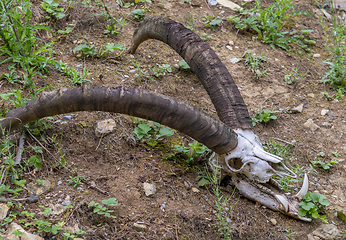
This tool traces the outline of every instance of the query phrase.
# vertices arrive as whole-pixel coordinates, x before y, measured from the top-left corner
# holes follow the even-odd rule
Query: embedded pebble
[[[133,226],[134,229],[139,232],[143,232],[147,230],[147,228],[144,224],[134,223]]]
[[[324,116],[330,111],[326,109],[322,109],[321,111],[321,115]]]
[[[6,218],[8,211],[10,208],[6,205],[8,204],[2,204],[4,203],[0,204],[0,220],[2,220]]]
[[[72,115],[66,115],[68,116],[63,116],[63,119],[66,120],[71,120],[72,119]]]
[[[99,121],[97,124],[95,129],[95,133],[97,137],[100,137],[106,135],[115,131],[116,124],[114,120],[112,119],[105,119],[107,120]]]
[[[230,62],[234,64],[239,62],[240,61],[242,60],[239,58],[232,58],[231,57]]]
[[[312,119],[308,119],[304,124],[304,128],[305,127],[311,130],[311,131],[315,131],[320,127],[314,123]]]
[[[300,113],[304,110],[303,109],[304,104],[303,103],[298,106],[291,109],[291,112],[294,113]]]
[[[331,224],[324,224],[322,225],[314,231],[312,233],[313,235],[321,238],[327,240],[331,240],[333,239],[340,234],[340,232],[335,225]]]
[[[273,218],[270,219],[270,220],[273,225],[276,225],[277,224],[277,220]]]
[[[332,124],[328,122],[325,122],[321,125],[326,128],[331,128],[332,126]]]
[[[337,116],[334,114],[329,112],[326,114],[330,117],[335,118]]]
[[[151,184],[146,182],[142,184],[144,185],[143,186],[146,196],[148,196],[148,197],[153,195],[155,194],[157,190],[156,191],[156,186],[153,184]]]

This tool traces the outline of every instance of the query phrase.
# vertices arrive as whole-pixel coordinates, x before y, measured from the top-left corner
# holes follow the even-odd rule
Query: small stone
[[[45,180],[40,184],[37,182],[32,182],[26,185],[27,189],[30,193],[30,194],[39,196],[40,195],[43,193],[47,192],[51,188],[51,184],[49,180]]]
[[[43,240],[45,239],[41,237],[27,232],[19,225],[16,223],[12,222],[9,226],[7,233],[7,236],[4,237],[4,239],[18,240],[22,239],[23,240]],[[20,231],[22,234],[18,236],[16,236],[12,233]]]
[[[106,135],[115,131],[116,122],[112,119],[105,119],[107,120],[99,121],[97,124],[95,131],[96,136],[99,137]]]
[[[134,229],[139,232],[145,232],[147,229],[147,227],[143,224],[134,223],[133,226]]]
[[[234,64],[239,62],[240,61],[242,60],[239,58],[234,57],[236,58],[232,58],[231,57],[230,62]]]
[[[313,54],[313,57],[317,58],[321,57],[321,54]]]
[[[313,98],[316,96],[312,93],[310,93],[306,96]]]
[[[192,187],[192,191],[196,193],[199,193],[200,191],[200,190],[194,187]]]
[[[71,120],[72,119],[72,115],[66,115],[68,116],[63,116],[63,119],[66,120]]]
[[[324,116],[330,111],[326,109],[322,109],[321,111],[321,115]]]
[[[323,239],[330,240],[328,239],[332,240],[333,239],[340,234],[340,232],[335,225],[331,224],[323,224],[312,233],[313,235]]]
[[[300,113],[304,110],[303,109],[304,104],[303,103],[298,106],[291,109],[291,112],[294,113]]]
[[[148,197],[153,195],[155,194],[157,190],[156,191],[156,186],[154,184],[146,183],[147,182],[143,183],[143,186],[146,196],[148,196]]]
[[[214,6],[218,4],[219,3],[215,0],[208,0],[208,4],[211,6]]]
[[[233,48],[231,46],[227,45],[226,44],[226,48],[230,50],[231,51],[233,51]]]
[[[234,44],[234,41],[230,40],[228,44],[231,46],[235,45]]]
[[[330,117],[335,118],[337,116],[334,114],[329,112],[326,114]]]
[[[39,199],[37,195],[30,195],[26,202],[29,203],[34,203],[38,201]]]
[[[307,236],[308,240],[315,240],[315,239],[312,234],[308,234]]]
[[[328,122],[325,122],[321,125],[326,128],[331,128],[332,126],[332,124]]]
[[[76,190],[81,193],[85,192],[83,191],[85,190],[81,187],[77,187],[77,189]]]
[[[59,204],[57,204],[51,207],[51,211],[53,212],[52,214],[56,215],[60,215],[62,213],[66,210],[63,205]]]
[[[10,208],[6,205],[8,204],[2,204],[4,203],[0,204],[0,220],[2,220],[6,218],[8,211]]]
[[[312,131],[314,131],[318,129],[320,127],[314,123],[312,119],[308,119],[304,124],[304,128],[305,127],[311,130]]]
[[[277,220],[273,218],[270,219],[270,220],[273,225],[276,225],[277,224]]]

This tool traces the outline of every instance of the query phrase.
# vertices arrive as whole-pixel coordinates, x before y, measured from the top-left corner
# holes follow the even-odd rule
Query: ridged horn
[[[167,44],[175,50],[188,64],[206,89],[215,107],[220,120],[225,123],[233,129],[253,129],[251,118],[248,113],[247,107],[244,102],[236,85],[227,69],[222,63],[213,50],[206,43],[201,40],[199,36],[183,26],[183,25],[172,20],[161,16],[155,16],[153,17],[147,17],[140,23],[138,28],[135,30],[132,41],[132,45],[128,52],[134,53],[140,44],[147,39],[157,39]]]
[[[100,111],[120,113],[126,114],[155,121],[175,129],[187,135],[204,144],[218,154],[223,154],[235,148],[237,144],[237,135],[227,126],[219,120],[206,113],[183,102],[166,96],[147,91],[132,88],[120,87],[113,88],[109,87],[96,87],[85,86],[80,88],[60,89],[50,92],[45,92],[37,99],[29,101],[25,106],[9,111],[5,119],[0,120],[0,128],[13,130],[23,126],[28,123],[49,116],[80,111]]]

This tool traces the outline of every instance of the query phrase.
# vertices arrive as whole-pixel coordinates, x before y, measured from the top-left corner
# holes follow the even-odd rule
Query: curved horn
[[[0,122],[0,127],[13,130],[23,126],[30,122],[49,116],[79,111],[100,111],[121,113],[130,115],[155,121],[173,128],[190,136],[208,147],[219,154],[223,154],[235,148],[237,144],[237,135],[227,126],[217,119],[198,109],[172,98],[147,91],[132,88],[118,87],[114,88],[106,87],[91,87],[85,86],[80,88],[60,89],[50,92],[45,92],[37,99],[29,101],[25,106],[9,111],[5,119]]]
[[[146,17],[139,25],[139,27],[135,30],[132,41],[132,45],[129,52],[134,53],[139,45],[144,41],[148,39],[156,39],[164,42],[174,49],[188,64],[197,76],[207,91],[215,107],[221,121],[225,123],[233,129],[253,129],[252,122],[245,104],[236,85],[227,69],[222,63],[213,50],[194,33],[190,30],[184,27],[183,25],[172,20],[161,16]]]

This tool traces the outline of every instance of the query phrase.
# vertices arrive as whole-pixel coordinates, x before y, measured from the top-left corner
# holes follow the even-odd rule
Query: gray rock
[[[333,238],[337,236],[341,233],[340,232],[335,225],[331,224],[324,224],[322,225],[312,233],[313,235],[318,237],[324,240],[330,240],[335,239]]]
[[[0,206],[0,220],[2,220],[6,218],[8,211],[10,208],[6,205],[8,204],[5,204],[1,203]]]
[[[146,196],[148,196],[148,197],[153,195],[155,194],[157,190],[156,191],[156,186],[154,184],[146,183],[147,182],[143,183],[143,186]]]
[[[139,232],[143,232],[147,230],[147,228],[144,224],[134,223],[133,226],[134,229]]]
[[[335,118],[337,116],[334,114],[329,112],[326,114],[330,117]]]
[[[34,203],[38,201],[39,199],[37,195],[30,195],[26,202],[29,203]]]
[[[107,120],[100,121],[97,123],[95,131],[96,136],[99,137],[104,136],[111,133],[115,131],[116,124],[114,120],[112,119],[105,119]]]
[[[312,119],[308,119],[304,124],[304,128],[305,127],[311,130],[311,131],[315,131],[320,127],[314,123]]]
[[[33,240],[43,240],[45,239],[41,237],[27,232],[19,225],[16,223],[14,223],[12,222],[9,227],[8,231],[7,236],[4,237],[4,239],[13,240]],[[22,232],[22,235],[16,236],[11,233],[16,232],[14,231],[18,231]]]
[[[27,189],[30,193],[30,194],[39,196],[40,195],[50,190],[51,186],[51,184],[49,180],[44,180],[42,184],[40,184],[37,182],[32,182],[26,185]]]
[[[300,113],[304,110],[303,109],[304,104],[303,103],[298,106],[291,109],[291,112],[294,113]]]
[[[332,126],[332,124],[328,122],[325,122],[321,125],[326,128],[331,128]]]
[[[326,109],[322,109],[321,111],[321,115],[324,116],[330,111]]]

